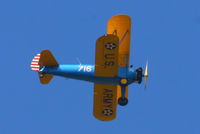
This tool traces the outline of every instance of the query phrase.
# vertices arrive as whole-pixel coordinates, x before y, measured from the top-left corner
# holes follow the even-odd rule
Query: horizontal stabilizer
[[[53,75],[49,74],[43,74],[39,72],[38,75],[39,75],[40,83],[43,84],[48,84],[51,80],[53,77]]]
[[[31,63],[31,69],[37,72],[39,72],[38,74],[40,79],[41,84],[48,84],[53,77],[53,75],[49,74],[45,74],[41,72],[40,71],[40,69],[43,67],[56,66],[60,65],[58,63],[51,52],[48,50],[47,49],[43,50],[39,55],[38,53],[33,59]]]
[[[41,54],[39,62],[40,65],[45,66],[58,66],[59,64],[58,63],[51,52],[48,50],[46,49],[42,51]]]

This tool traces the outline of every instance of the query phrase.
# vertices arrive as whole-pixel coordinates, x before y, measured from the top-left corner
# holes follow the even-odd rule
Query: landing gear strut
[[[128,83],[127,79],[123,78],[124,79],[121,79],[120,83],[121,81],[120,87],[121,85],[121,96],[118,100],[118,103],[120,106],[124,106],[128,104],[128,100],[125,96],[126,91],[126,87],[128,84]]]

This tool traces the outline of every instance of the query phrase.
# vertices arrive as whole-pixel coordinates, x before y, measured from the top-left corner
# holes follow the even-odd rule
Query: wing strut
[[[119,46],[121,44],[128,32],[128,30],[127,30],[122,38],[119,43]]]
[[[113,35],[117,35],[117,30],[114,30]]]

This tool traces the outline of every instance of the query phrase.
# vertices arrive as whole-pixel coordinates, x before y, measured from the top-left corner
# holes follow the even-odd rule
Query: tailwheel
[[[125,97],[121,97],[118,99],[118,103],[120,106],[124,106],[128,104],[128,99]]]

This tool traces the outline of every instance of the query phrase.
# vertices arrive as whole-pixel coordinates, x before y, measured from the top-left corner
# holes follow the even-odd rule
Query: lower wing
[[[116,118],[117,102],[117,87],[116,85],[104,84],[96,84],[95,82],[94,87],[94,106],[93,115],[98,119],[104,121],[110,121],[115,119]]]
[[[117,36],[115,35],[109,34],[105,36],[101,36],[96,42],[96,48],[95,67],[95,76],[98,77],[114,77],[118,75],[118,52],[119,48],[118,43],[119,45],[119,40]],[[117,85],[105,84],[99,84],[95,83],[94,86],[94,108],[93,113],[96,118],[103,121],[110,121],[115,119],[116,117],[117,97]]]

